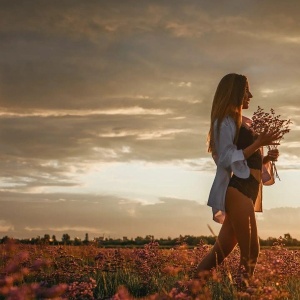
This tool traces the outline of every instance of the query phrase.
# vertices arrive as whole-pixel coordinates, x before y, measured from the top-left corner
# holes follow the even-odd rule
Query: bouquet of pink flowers
[[[258,107],[257,111],[253,113],[252,120],[251,128],[256,134],[260,134],[266,130],[268,131],[266,132],[279,131],[280,135],[277,141],[275,141],[279,143],[282,140],[284,135],[290,131],[290,128],[289,128],[292,123],[290,119],[284,120],[286,119],[280,119],[281,115],[275,115],[275,113],[274,109],[270,108],[270,113],[264,112],[264,109],[259,106]],[[271,161],[274,173],[279,180],[280,180],[275,163],[274,161]],[[277,145],[270,145],[269,147],[268,145],[268,150],[277,149]]]

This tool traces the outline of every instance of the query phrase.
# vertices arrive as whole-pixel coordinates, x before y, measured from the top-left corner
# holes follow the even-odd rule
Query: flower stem
[[[280,182],[281,180],[279,176],[278,173],[275,163],[275,162],[272,161],[271,163],[272,165],[273,171],[277,179],[278,178]]]

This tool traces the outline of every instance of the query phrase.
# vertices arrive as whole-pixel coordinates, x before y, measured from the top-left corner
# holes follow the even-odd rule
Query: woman
[[[241,269],[244,268],[244,274],[249,277],[253,275],[259,252],[259,243],[255,215],[255,211],[261,211],[261,185],[274,183],[272,177],[268,172],[270,161],[276,161],[278,157],[278,150],[270,150],[267,156],[262,157],[262,146],[277,145],[276,141],[280,136],[280,131],[267,132],[267,128],[261,135],[255,135],[249,127],[251,120],[242,116],[242,109],[248,109],[250,100],[253,96],[250,91],[248,81],[245,76],[237,74],[228,74],[222,78],[217,88],[212,105],[211,116],[211,123],[208,138],[209,145],[208,150],[211,152],[217,166],[216,175],[209,196],[208,205],[212,207],[213,219],[222,224],[221,229],[216,242],[212,249],[197,267],[197,275],[201,272],[209,270],[222,262],[227,257],[238,243],[241,255],[240,262]]]

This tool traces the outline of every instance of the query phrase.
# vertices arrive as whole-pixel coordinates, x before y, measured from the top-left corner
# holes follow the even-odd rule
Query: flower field
[[[243,289],[237,288],[235,281],[239,258],[239,252],[236,248],[222,266],[198,280],[191,280],[197,262],[205,255],[211,246],[203,245],[190,249],[183,245],[170,249],[160,249],[157,243],[153,242],[141,248],[124,248],[112,249],[93,246],[62,246],[28,245],[10,243],[0,245],[0,299],[134,299],[138,298],[149,299],[300,299],[300,252],[296,250],[289,250],[279,243],[268,249],[261,250],[255,278],[243,285]]]

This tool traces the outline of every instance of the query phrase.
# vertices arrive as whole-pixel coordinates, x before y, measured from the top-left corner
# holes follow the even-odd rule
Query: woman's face
[[[249,89],[249,85],[247,81],[246,85],[245,94],[243,100],[242,109],[248,109],[249,107],[250,99],[253,97]]]

